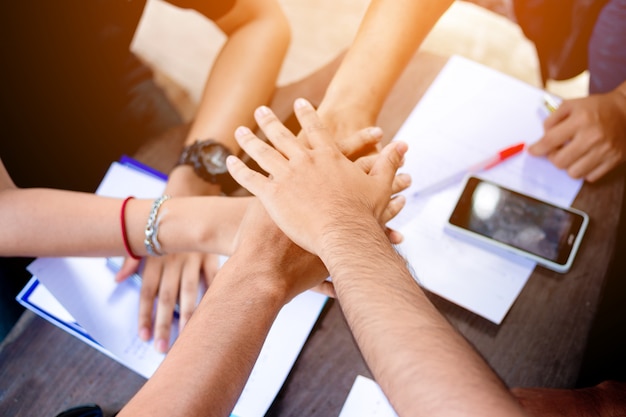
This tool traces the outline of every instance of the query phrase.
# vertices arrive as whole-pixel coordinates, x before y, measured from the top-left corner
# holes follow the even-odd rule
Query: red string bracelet
[[[128,201],[134,198],[133,196],[128,196],[123,202],[121,207],[120,218],[122,237],[124,246],[127,253],[130,257],[136,260],[140,260],[141,258],[133,253],[130,247],[129,241],[128,240],[126,227],[125,222],[125,209]]]

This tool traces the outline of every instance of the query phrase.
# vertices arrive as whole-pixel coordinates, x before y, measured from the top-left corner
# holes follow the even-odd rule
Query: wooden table
[[[537,268],[502,324],[498,326],[434,295],[430,299],[471,342],[509,386],[571,387],[575,383],[590,327],[597,308],[609,264],[613,254],[624,186],[623,175],[613,175],[594,185],[586,184],[573,205],[589,213],[591,223],[572,270],[564,275]],[[62,409],[85,402],[97,402],[110,414],[120,408],[143,385],[144,379],[126,368],[30,312],[26,312],[0,347],[0,416],[53,416]],[[337,416],[357,375],[371,376],[351,335],[337,302],[331,300],[324,309],[291,373],[267,415],[272,416]],[[445,63],[445,59],[419,53],[410,64],[386,103],[378,122],[391,139],[437,73]],[[294,97],[299,96],[306,85],[299,83],[283,88],[276,96],[273,106],[280,115],[288,116]],[[323,87],[334,67],[334,63],[307,80],[318,88]],[[143,160],[152,164],[149,154]]]

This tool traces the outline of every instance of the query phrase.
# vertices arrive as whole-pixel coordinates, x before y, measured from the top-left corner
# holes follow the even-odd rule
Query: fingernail
[[[232,165],[236,164],[238,158],[233,155],[229,155],[226,159],[226,164],[228,165]]]
[[[399,178],[402,182],[402,185],[407,187],[411,185],[412,179],[410,175],[405,173],[401,173],[403,174],[399,174]]]
[[[166,340],[164,339],[158,339],[155,344],[157,351],[158,351],[162,353],[166,353],[167,351],[168,345]]]
[[[250,129],[244,126],[240,126],[236,129],[235,134],[235,136],[238,137],[244,136],[245,135],[251,133]]]
[[[271,111],[270,110],[267,106],[261,106],[256,109],[255,114],[258,116],[264,116],[270,114]]]
[[[368,131],[369,135],[373,138],[381,138],[383,135],[383,130],[379,127],[372,127],[368,129]]]
[[[144,327],[142,327],[139,331],[139,338],[144,341],[148,341],[150,338],[150,332],[148,328]]]
[[[406,153],[408,149],[408,145],[406,143],[402,142],[396,142],[395,150],[396,150],[403,158]]]
[[[404,238],[403,234],[397,231],[395,231],[393,232],[394,236],[393,241],[394,239],[394,244],[399,244],[403,242]]]
[[[310,106],[310,104],[307,100],[302,98],[299,98],[295,100],[294,107],[300,109],[298,108],[302,108]]]

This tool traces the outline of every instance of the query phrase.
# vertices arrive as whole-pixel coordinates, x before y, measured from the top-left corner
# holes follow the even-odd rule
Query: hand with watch
[[[178,162],[179,165],[190,165],[198,176],[209,183],[216,185],[220,185],[222,192],[227,195],[240,188],[240,185],[232,178],[227,169],[226,164],[226,158],[233,153],[227,147],[212,139],[197,141],[192,144],[185,147]]]

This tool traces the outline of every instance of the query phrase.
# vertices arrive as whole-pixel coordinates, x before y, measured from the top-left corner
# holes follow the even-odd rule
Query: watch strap
[[[179,158],[178,165],[190,165],[196,174],[205,181],[219,186],[224,194],[230,194],[241,186],[235,181],[227,170],[223,173],[215,174],[208,172],[206,168],[202,162],[200,153],[202,148],[210,145],[220,147],[223,152],[228,155],[232,155],[232,151],[227,147],[220,143],[212,139],[201,140],[197,140],[193,143],[185,147]]]

